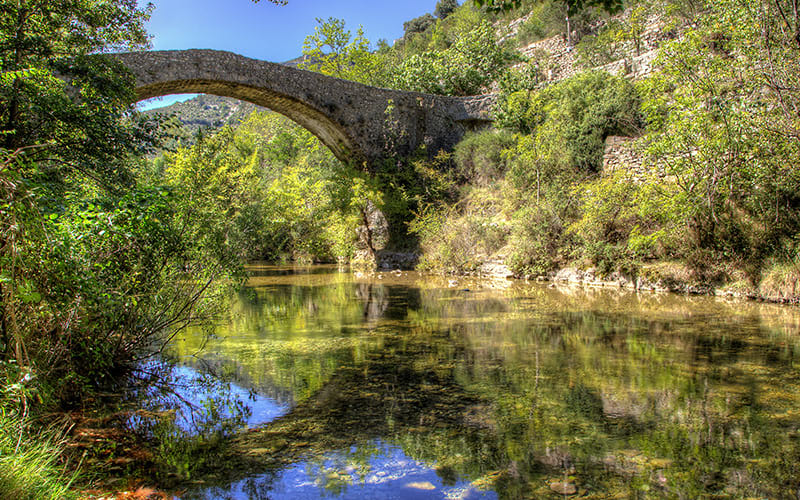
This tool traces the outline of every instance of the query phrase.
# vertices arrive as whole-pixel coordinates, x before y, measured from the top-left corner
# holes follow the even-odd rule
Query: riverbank
[[[485,363],[504,362],[529,367],[546,359],[526,350],[551,349],[551,321],[562,325],[583,341],[567,335],[562,338],[577,354],[600,348],[588,327],[611,321],[627,333],[606,349],[606,363],[625,353],[633,359],[615,360],[624,371],[642,355],[678,357],[691,350],[697,330],[673,334],[675,317],[699,322],[711,314],[721,331],[745,332],[755,317],[760,328],[775,332],[768,342],[792,343],[797,331],[783,329],[796,323],[796,309],[661,293],[641,293],[632,286],[608,285],[588,272],[569,274],[583,282],[555,281],[544,283],[508,278],[494,262],[496,277],[448,276],[394,270],[359,274],[339,270],[336,265],[302,267],[259,265],[251,267],[250,293],[238,295],[231,311],[239,320],[216,331],[202,352],[203,338],[183,334],[174,346],[176,359],[202,359],[198,366],[221,367],[224,360],[237,365],[236,383],[260,393],[294,401],[283,412],[230,435],[216,447],[193,448],[194,463],[199,466],[206,453],[224,457],[225,467],[199,467],[189,475],[156,482],[156,454],[165,452],[155,443],[125,430],[125,424],[137,409],[123,411],[107,399],[96,402],[118,411],[104,416],[70,414],[74,425],[71,439],[84,445],[69,447],[77,457],[89,451],[91,468],[75,485],[78,497],[99,500],[157,499],[198,495],[203,488],[231,488],[247,477],[274,465],[277,470],[294,470],[311,456],[320,461],[333,450],[347,449],[354,438],[368,448],[372,435],[406,444],[461,437],[466,424],[478,443],[501,432],[504,400],[494,401],[489,392],[478,402],[471,391],[450,379],[452,366],[473,358]],[[616,423],[620,413],[633,421],[643,418],[651,387],[645,384],[642,394],[631,399],[614,384],[601,385],[591,407]],[[502,464],[482,467],[490,472],[476,479],[468,474],[474,469],[463,464],[449,465],[451,452],[437,458],[470,480],[462,487],[494,489],[504,481],[517,481]],[[536,458],[548,471],[529,490],[538,492],[556,482],[561,461],[581,461],[579,450],[543,450]],[[673,456],[665,451],[653,456],[630,451],[640,468],[629,474],[646,479],[651,462],[661,469]],[[615,466],[624,476],[631,467],[611,451],[595,459]],[[423,361],[432,363],[443,355],[442,379],[433,377],[434,365],[416,366]],[[568,483],[580,488],[590,483],[583,469]],[[424,480],[406,481],[443,489],[432,472]],[[349,478],[347,472],[322,470],[323,477]],[[429,457],[430,450],[410,448],[405,452],[418,457]],[[595,393],[575,392],[570,388],[569,398],[586,398]],[[549,377],[519,387],[524,392]],[[553,385],[547,390],[561,393],[569,388]],[[604,482],[600,490],[621,486]],[[461,359],[462,348],[474,353]],[[353,488],[366,487],[353,478]],[[390,456],[381,468],[395,463]],[[749,338],[755,349],[764,346]],[[517,352],[528,353],[517,361]],[[384,420],[391,413],[393,425]],[[432,359],[431,345],[438,346]],[[226,328],[235,328],[235,338]]]
[[[485,261],[473,273],[454,273],[453,276],[474,276],[491,279],[513,279],[528,282],[546,282],[553,286],[568,285],[614,289],[616,288],[629,291],[718,296],[769,303],[792,305],[800,305],[800,270],[788,269],[772,269],[756,287],[750,284],[742,271],[733,271],[726,275],[721,274],[716,282],[712,283],[696,279],[688,267],[678,262],[661,262],[642,266],[636,275],[622,273],[617,271],[605,275],[592,267],[585,269],[569,266],[545,276],[520,276],[514,273],[509,266],[498,260]]]
[[[478,498],[535,496],[548,499],[573,491],[586,498],[629,497],[645,488],[660,495],[694,497],[726,491],[732,496],[780,497],[793,486],[790,463],[771,458],[794,446],[796,419],[784,411],[794,407],[799,393],[788,374],[797,348],[798,316],[794,308],[663,293],[639,293],[633,289],[574,285],[389,271],[356,274],[328,266],[297,267],[260,265],[251,269],[250,293],[237,294],[230,310],[235,316],[207,337],[184,335],[174,344],[175,358],[188,366],[236,367],[236,384],[282,403],[281,411],[229,436],[216,451],[228,467],[193,474],[182,483],[182,498],[252,498],[255,493],[277,499],[319,495],[368,498],[443,498]],[[137,490],[122,481],[116,498],[133,498]],[[711,483],[698,470],[722,470],[721,479]],[[747,399],[755,382],[759,396],[758,406]],[[744,469],[748,474],[740,480],[726,480]],[[727,440],[707,433],[722,428]]]

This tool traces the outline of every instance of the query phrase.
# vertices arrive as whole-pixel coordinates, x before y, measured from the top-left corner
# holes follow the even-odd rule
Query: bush
[[[532,5],[528,11],[530,16],[519,28],[516,37],[517,44],[520,46],[525,46],[537,41],[557,34],[565,30],[565,10],[562,4],[551,1],[545,1]]]
[[[444,19],[450,15],[458,6],[457,0],[439,0],[436,5],[434,12],[435,16],[440,19]]]
[[[609,135],[636,135],[643,125],[636,89],[626,79],[603,72],[586,72],[571,77],[532,94],[526,91],[519,91],[501,97],[498,115],[498,124],[505,128],[522,133],[534,135],[540,151],[539,156],[577,168],[595,172],[601,166],[605,140]]]
[[[617,270],[631,271],[637,261],[668,257],[672,254],[674,228],[671,224],[671,216],[665,194],[668,189],[660,186],[661,180],[657,177],[644,181],[634,179],[630,171],[623,167],[611,174],[594,179],[576,186],[573,193],[580,198],[580,214],[578,219],[569,226],[569,232],[574,235],[577,246],[574,257],[588,261],[605,274]]]
[[[419,269],[424,270],[449,273],[466,273],[476,271],[482,262],[493,255],[505,245],[508,230],[505,223],[489,213],[485,214],[476,206],[468,209],[460,210],[455,208],[433,209],[429,208],[417,216],[410,226],[410,230],[419,236],[422,253],[419,264]]]
[[[567,243],[564,214],[555,206],[543,204],[524,207],[513,215],[509,245],[511,250],[507,263],[515,274],[521,276],[546,276],[566,262],[564,255],[564,249]]]
[[[404,33],[404,38],[410,38],[411,35],[424,32],[432,26],[436,24],[436,18],[428,12],[426,14],[410,20],[403,23]]]
[[[394,87],[405,90],[450,95],[474,95],[480,93],[485,86],[497,79],[512,58],[511,54],[498,46],[493,28],[488,22],[484,22],[460,37],[446,50],[433,50],[414,55],[404,60],[395,73]]]
[[[507,156],[503,153],[515,144],[515,140],[511,133],[502,131],[488,130],[483,132],[469,134],[455,147],[454,158],[456,169],[461,181],[480,186],[485,186],[499,181],[504,177],[507,166]]]

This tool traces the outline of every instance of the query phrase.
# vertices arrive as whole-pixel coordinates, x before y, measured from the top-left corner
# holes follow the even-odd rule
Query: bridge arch
[[[493,96],[458,98],[376,88],[278,64],[252,59],[228,52],[202,49],[173,51],[155,51],[114,54],[136,77],[136,91],[138,100],[178,93],[204,93],[230,97],[250,102],[285,115],[314,134],[342,161],[354,161],[371,165],[387,157],[408,155],[423,145],[430,154],[452,148],[468,129],[491,122],[490,110]]]

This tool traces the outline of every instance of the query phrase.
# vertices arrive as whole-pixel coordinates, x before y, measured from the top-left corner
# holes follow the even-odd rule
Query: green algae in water
[[[468,280],[451,288],[447,279],[402,272],[357,276],[321,266],[304,269],[259,266],[249,288],[234,298],[230,320],[220,325],[208,340],[197,331],[176,342],[172,352],[187,364],[225,366],[239,385],[265,397],[275,396],[288,405],[286,413],[259,427],[240,432],[215,451],[224,466],[189,489],[185,498],[483,498],[605,498],[794,497],[800,488],[800,381],[798,370],[800,314],[792,308],[677,296]]]

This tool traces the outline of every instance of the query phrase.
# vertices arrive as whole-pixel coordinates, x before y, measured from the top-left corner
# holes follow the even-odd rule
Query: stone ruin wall
[[[661,44],[676,37],[675,33],[665,32],[665,25],[658,16],[653,15],[647,19],[645,31],[642,35],[641,50],[637,56],[633,42],[626,42],[620,45],[621,58],[606,64],[590,68],[633,79],[645,78],[653,71],[653,64]],[[555,36],[534,42],[519,50],[527,58],[544,60],[543,73],[548,83],[554,83],[589,68],[580,64],[573,48],[562,33]],[[638,151],[634,138],[628,137],[611,136],[607,138],[604,153],[602,175],[609,175],[623,167],[630,171],[630,181],[635,182],[642,182],[647,175],[652,175],[651,169],[646,166],[643,155]],[[512,38],[530,16],[526,16],[511,22],[500,36],[501,42]],[[601,29],[604,22],[594,27],[595,31]],[[658,172],[658,177],[665,178],[663,172]]]
[[[634,182],[642,182],[647,174],[647,170],[644,166],[643,157],[635,147],[635,141],[632,137],[610,136],[606,139],[603,159],[602,174],[603,176],[611,175],[621,169],[626,169],[629,174],[629,179]]]
[[[609,63],[591,68],[581,65],[576,57],[573,46],[567,43],[565,36],[561,34],[534,42],[519,50],[523,55],[530,58],[544,57],[547,61],[544,73],[548,83],[552,83],[569,77],[584,69],[594,69],[608,72],[615,75],[628,77],[634,79],[645,77],[652,72],[652,64],[657,54],[660,44],[666,40],[673,39],[675,35],[664,31],[665,26],[658,16],[650,16],[646,22],[646,28],[642,35],[641,52],[637,55],[633,42],[620,43],[620,50],[623,55],[620,59]],[[521,18],[518,23],[512,23],[510,31],[500,38],[507,39],[513,36],[527,18]],[[604,22],[593,29],[598,30],[604,26]]]

